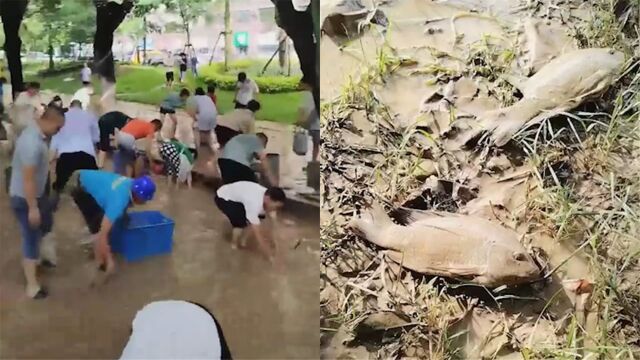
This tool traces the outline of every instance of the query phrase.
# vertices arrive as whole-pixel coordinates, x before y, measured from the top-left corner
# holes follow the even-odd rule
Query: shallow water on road
[[[145,209],[160,210],[175,221],[174,248],[172,255],[151,258],[135,263],[127,263],[119,258],[116,275],[105,285],[94,289],[89,288],[91,262],[77,242],[87,235],[80,213],[69,198],[63,197],[54,228],[58,245],[59,267],[42,273],[43,283],[50,289],[50,297],[42,301],[31,301],[24,298],[20,240],[16,223],[11,215],[6,194],[0,194],[0,339],[3,358],[118,358],[128,339],[131,323],[137,311],[152,300],[181,299],[198,302],[209,308],[219,321],[235,358],[318,358],[318,296],[319,230],[317,213],[300,217],[285,213],[280,218],[293,221],[295,225],[281,225],[278,234],[287,251],[286,272],[278,273],[260,256],[254,245],[247,250],[232,250],[227,240],[231,228],[215,206],[212,191],[203,189],[166,189],[164,178],[158,178],[158,196]]]

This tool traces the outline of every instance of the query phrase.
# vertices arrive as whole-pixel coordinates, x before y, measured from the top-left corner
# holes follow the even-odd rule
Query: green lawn
[[[116,70],[117,84],[116,82],[117,99],[147,104],[158,105],[168,93],[169,89],[165,88],[165,73],[163,69],[149,66],[118,65]],[[257,115],[257,119],[285,123],[293,123],[296,119],[298,105],[301,100],[301,92],[269,94],[259,94],[259,100],[262,108]],[[80,87],[78,71],[52,76],[42,77],[34,76],[33,80],[39,81],[43,89],[65,94],[72,94]],[[233,92],[221,90],[216,90],[218,107],[220,113],[225,113],[233,109]],[[182,86],[186,86],[192,93],[196,87],[205,85],[199,79],[195,79],[190,72],[184,85],[174,84],[173,91],[179,91]],[[101,87],[98,78],[94,77],[94,87],[98,93]]]

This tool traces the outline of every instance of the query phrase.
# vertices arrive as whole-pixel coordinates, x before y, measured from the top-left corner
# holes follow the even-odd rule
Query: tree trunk
[[[54,61],[53,57],[54,53],[54,47],[53,49],[52,39],[51,30],[49,30],[48,39],[49,44],[48,45],[49,65],[49,70],[53,70],[54,68]]]
[[[93,0],[96,7],[96,31],[94,37],[94,67],[101,80],[103,93],[101,101],[106,111],[111,111],[115,105],[115,67],[113,57],[112,49],[114,37],[114,32],[126,16],[133,6],[132,0],[124,0],[121,5],[112,1],[106,2],[106,0]]]
[[[24,89],[21,58],[20,55],[22,44],[19,34],[20,26],[27,7],[27,0],[0,0],[0,15],[2,20],[5,37],[4,49],[6,56],[11,79],[12,95],[14,99],[20,91]]]
[[[225,11],[224,15],[225,31],[225,44],[224,65],[225,71],[228,71],[228,65],[231,58],[231,54],[233,34],[231,27],[231,23],[230,4],[230,0],[225,0]]]
[[[143,63],[146,63],[147,59],[147,20],[146,16],[144,17],[143,18],[143,29],[144,33],[143,42]]]

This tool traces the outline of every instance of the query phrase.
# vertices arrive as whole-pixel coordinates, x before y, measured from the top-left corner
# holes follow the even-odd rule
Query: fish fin
[[[350,228],[358,235],[382,247],[389,248],[390,246],[379,235],[384,228],[395,225],[395,224],[386,212],[382,205],[377,202],[373,203],[371,208],[365,211],[358,217],[353,218],[350,223]]]
[[[397,220],[399,224],[407,226],[413,223],[430,218],[443,216],[443,213],[435,211],[425,210],[410,209],[410,208],[401,207],[394,210],[392,216]]]

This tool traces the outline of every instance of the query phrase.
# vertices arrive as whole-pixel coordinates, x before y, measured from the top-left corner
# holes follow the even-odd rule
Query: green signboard
[[[243,48],[248,47],[249,41],[249,36],[248,32],[235,32],[234,35],[234,46],[237,48]]]

